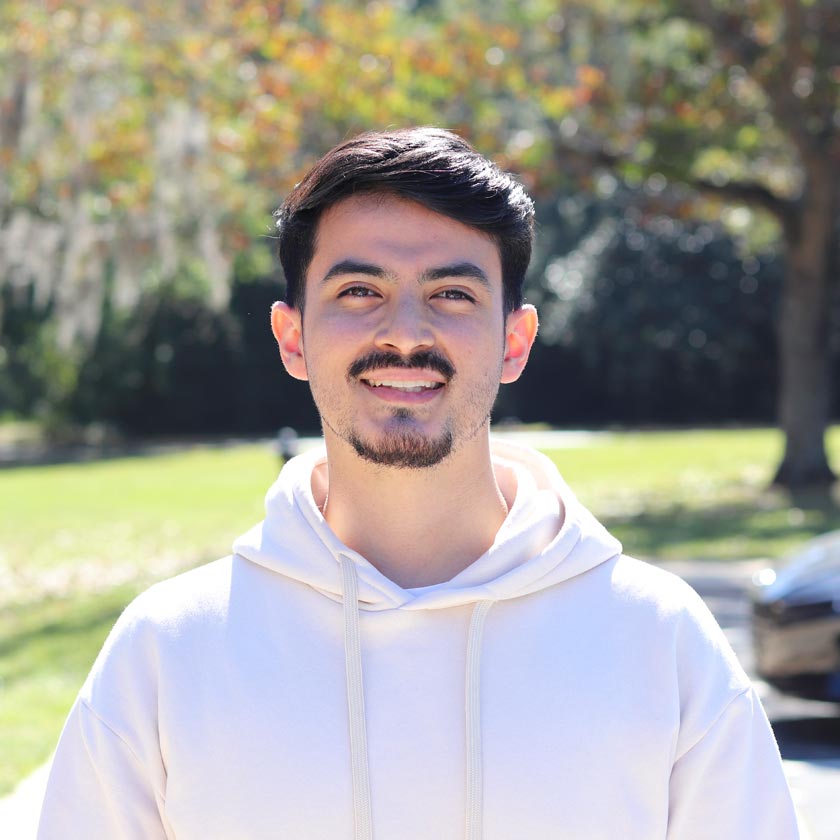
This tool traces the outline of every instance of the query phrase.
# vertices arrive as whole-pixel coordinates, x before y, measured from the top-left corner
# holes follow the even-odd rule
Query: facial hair
[[[451,453],[453,444],[452,430],[446,429],[437,437],[431,438],[412,429],[410,425],[414,418],[412,410],[398,407],[392,412],[391,422],[385,433],[376,441],[365,441],[355,432],[350,433],[348,440],[358,455],[368,462],[383,466],[412,469],[422,469],[437,465]],[[356,360],[348,369],[348,379],[358,379],[364,372],[381,368],[428,369],[442,373],[448,383],[455,375],[454,367],[442,355],[429,351],[420,351],[408,357],[382,352],[372,352]]]

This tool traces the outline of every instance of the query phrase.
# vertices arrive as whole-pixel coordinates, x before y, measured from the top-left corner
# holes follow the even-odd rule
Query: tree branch
[[[794,240],[798,232],[798,201],[781,197],[762,184],[750,181],[734,181],[719,183],[705,179],[691,178],[672,173],[663,172],[672,181],[683,184],[693,190],[728,201],[745,204],[768,211],[776,217],[782,226],[789,241]],[[609,152],[594,141],[589,142],[588,147],[571,146],[555,135],[552,139],[554,157],[561,168],[568,170],[590,170],[598,167],[619,170],[622,164],[631,162],[631,156]]]
[[[716,196],[729,201],[745,204],[768,211],[776,217],[785,230],[787,236],[792,238],[796,235],[798,218],[797,208],[799,204],[794,200],[782,198],[760,183],[754,182],[734,182],[718,183],[704,179],[684,179],[682,183],[699,192]]]

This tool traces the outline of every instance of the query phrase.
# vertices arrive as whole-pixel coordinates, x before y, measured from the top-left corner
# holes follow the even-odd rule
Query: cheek
[[[320,342],[329,345],[338,341],[343,342],[357,342],[366,335],[371,335],[375,323],[371,315],[360,312],[351,313],[340,311],[333,307],[324,307],[317,314],[313,315],[312,322],[317,324],[317,333]]]
[[[304,349],[311,361],[317,361],[328,366],[334,365],[337,358],[359,351],[359,343],[369,331],[364,329],[364,325],[359,324],[350,319],[335,316],[326,311],[314,312],[310,315],[308,310],[303,322],[302,337]]]
[[[505,339],[504,322],[500,318],[490,323],[470,324],[459,335],[462,355],[474,363],[486,366],[495,361],[496,356],[503,356],[505,351]]]

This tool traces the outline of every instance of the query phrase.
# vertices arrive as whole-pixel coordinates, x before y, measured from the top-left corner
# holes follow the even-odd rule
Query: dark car
[[[840,531],[833,531],[808,542],[793,554],[776,569],[765,568],[755,576],[753,598],[753,636],[757,671],[760,677],[782,692],[808,699],[840,702]]]

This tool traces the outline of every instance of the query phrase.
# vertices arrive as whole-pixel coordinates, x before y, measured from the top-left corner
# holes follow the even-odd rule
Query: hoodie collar
[[[387,578],[357,552],[344,545],[332,531],[317,506],[312,493],[312,470],[327,460],[324,448],[313,450],[290,460],[266,495],[266,518],[234,543],[234,552],[250,561],[308,585],[334,600],[342,600],[341,558],[347,558],[354,565],[358,583],[358,606],[365,610],[444,608],[484,600],[505,600],[536,592],[579,574],[621,553],[621,546],[578,501],[549,459],[536,451],[508,443],[492,441],[493,463],[514,470],[517,486],[515,500],[490,549],[445,584],[406,590]]]

